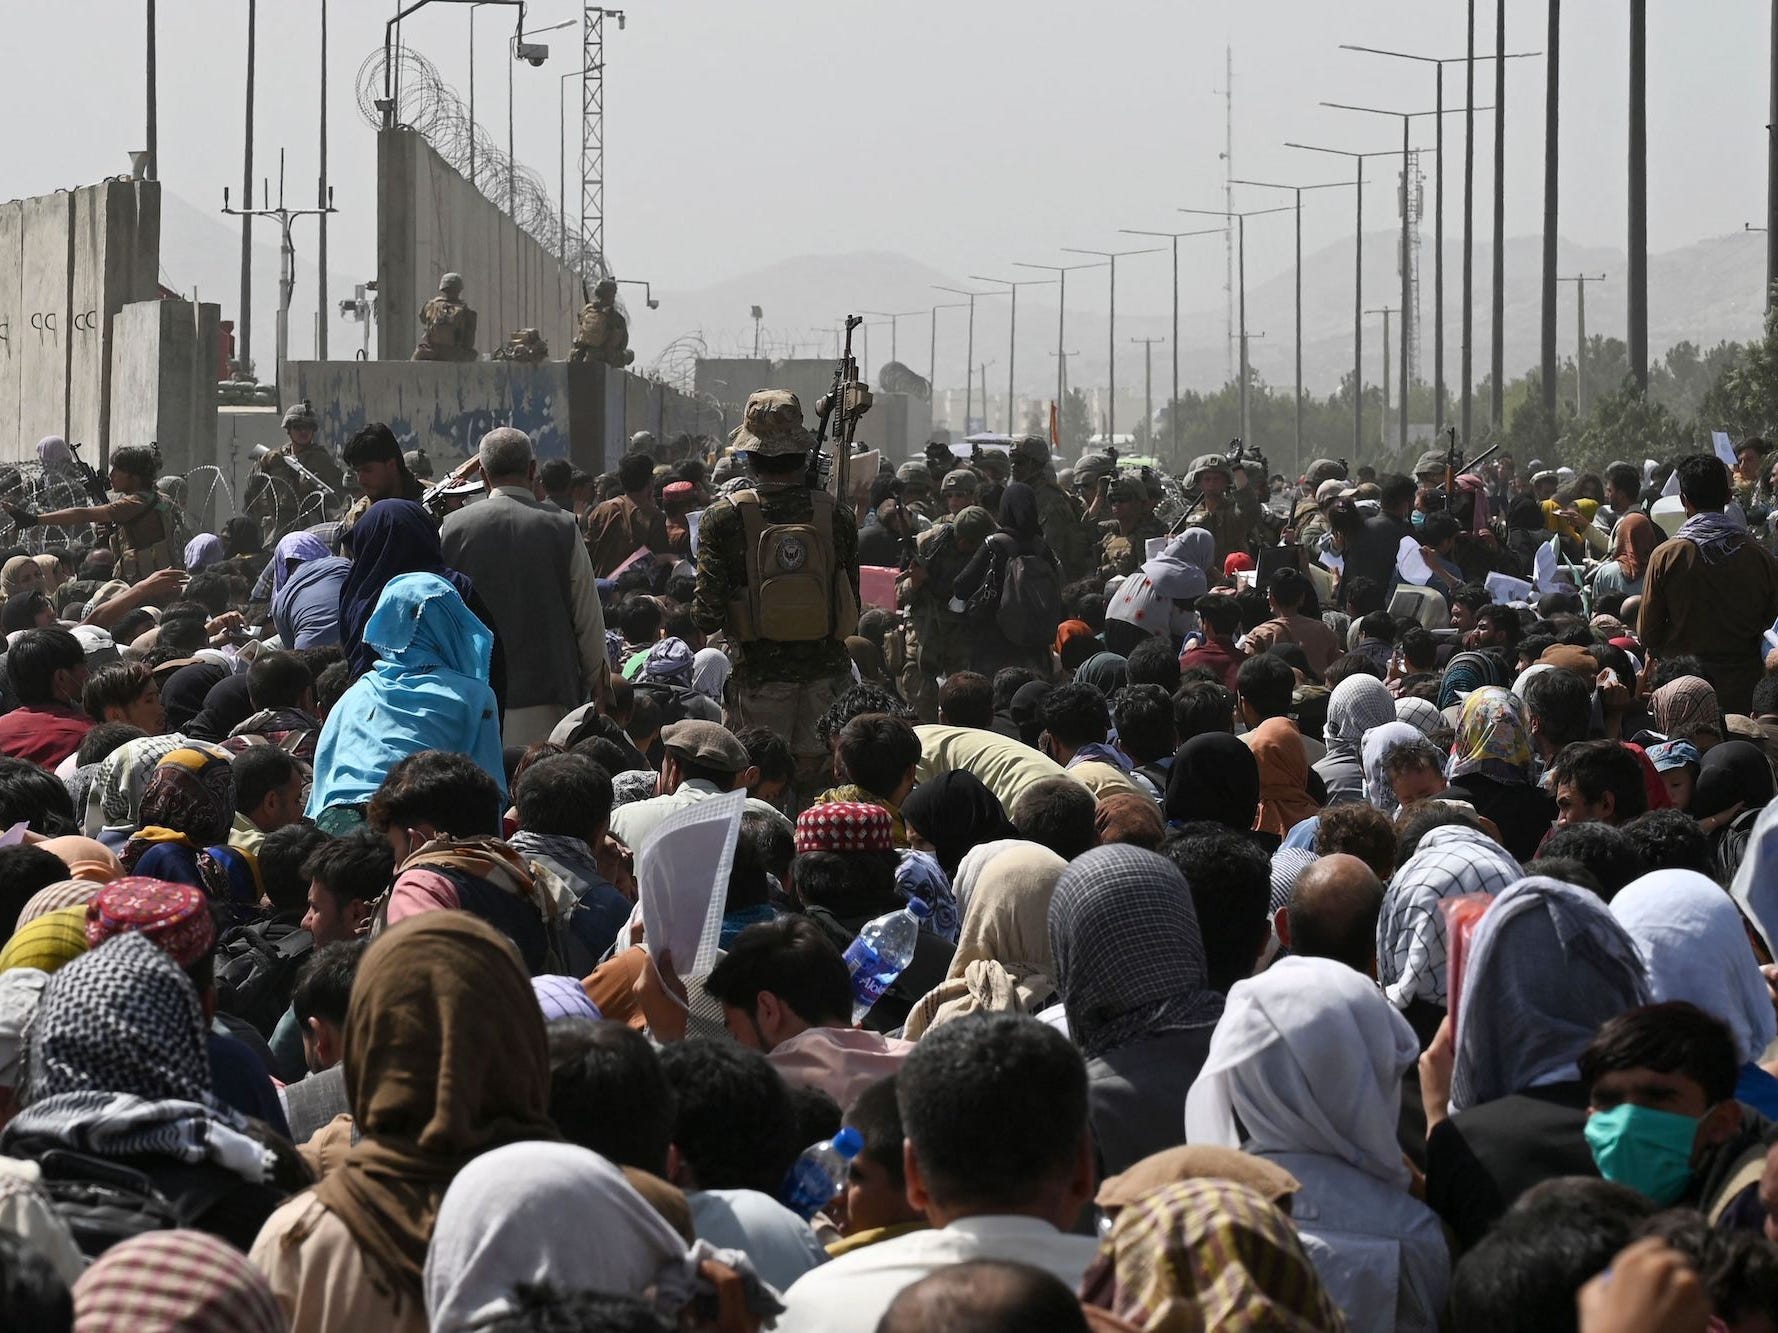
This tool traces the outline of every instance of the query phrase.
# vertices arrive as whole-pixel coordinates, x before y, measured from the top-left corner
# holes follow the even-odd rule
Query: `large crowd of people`
[[[638,436],[596,477],[498,427],[446,485],[379,424],[328,451],[304,405],[259,491],[314,494],[193,534],[145,451],[118,450],[106,506],[7,507],[20,544],[0,558],[0,1327],[38,1331],[952,1333],[977,1330],[1778,1332],[1778,565],[1766,538],[1764,444],[1594,475],[1426,455],[1410,477],[1315,460],[1294,480],[1211,454],[1173,484],[1105,453],[1064,461],[1038,436],[884,465],[843,496],[818,483],[799,401],[756,393],[726,448]],[[713,810],[731,823],[715,870],[669,854]],[[665,902],[706,932],[695,959],[650,936]]]

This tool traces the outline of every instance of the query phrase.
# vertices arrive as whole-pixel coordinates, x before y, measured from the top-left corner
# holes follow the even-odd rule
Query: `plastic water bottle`
[[[845,952],[844,957],[851,979],[854,998],[853,1023],[860,1023],[883,994],[895,981],[913,958],[920,925],[931,914],[929,905],[915,896],[898,910],[867,922]]]
[[[863,1149],[863,1138],[858,1130],[849,1126],[843,1128],[830,1140],[818,1142],[803,1152],[789,1170],[781,1189],[782,1203],[805,1220],[811,1219],[837,1196],[845,1186],[849,1164]]]

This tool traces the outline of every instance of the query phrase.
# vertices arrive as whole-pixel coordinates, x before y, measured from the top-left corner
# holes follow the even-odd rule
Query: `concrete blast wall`
[[[457,272],[465,279],[463,299],[478,313],[477,349],[484,356],[520,327],[538,328],[555,356],[566,357],[583,302],[579,278],[437,154],[419,133],[405,127],[378,131],[378,359],[410,360],[420,333],[418,314],[445,272]]]
[[[812,431],[818,422],[818,403],[831,389],[835,360],[805,358],[777,360],[741,357],[737,358],[699,358],[695,368],[695,386],[701,398],[704,394],[724,404],[730,424],[738,424],[747,398],[753,392],[769,388],[786,389],[798,394],[807,424]],[[930,401],[910,395],[884,392],[873,387],[873,405],[857,426],[856,439],[864,448],[881,450],[896,464],[920,456],[930,433],[932,417]]]
[[[32,458],[37,440],[52,433],[87,445],[86,460],[102,468],[113,444],[146,443],[147,439],[119,437],[114,441],[110,407],[114,320],[127,303],[153,300],[157,293],[161,191],[155,182],[115,179],[68,192],[0,204],[0,462]]]
[[[164,473],[184,474],[198,466],[217,463],[216,350],[219,332],[219,306],[211,303],[196,304],[182,300],[154,300],[127,305],[116,315],[111,353],[111,431],[118,444],[159,442]]]

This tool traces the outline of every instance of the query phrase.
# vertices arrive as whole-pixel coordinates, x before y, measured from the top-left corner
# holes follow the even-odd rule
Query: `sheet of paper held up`
[[[1732,471],[1737,466],[1737,461],[1730,435],[1725,431],[1713,431],[1711,435],[1713,447],[1717,457]]]
[[[1557,555],[1556,547],[1559,537],[1553,535],[1550,540],[1542,544],[1538,547],[1533,560],[1533,579],[1536,589],[1541,592],[1554,590],[1556,581]]]
[[[651,952],[670,951],[676,971],[682,976],[704,976],[715,963],[735,842],[746,801],[746,791],[734,791],[698,801],[666,817],[636,851],[636,873],[645,940]]]
[[[1495,571],[1488,573],[1483,583],[1495,603],[1529,603],[1535,591],[1533,585],[1528,581]]]
[[[1423,587],[1429,584],[1433,576],[1433,572],[1427,562],[1418,540],[1413,535],[1402,538],[1398,548],[1397,570],[1402,580]]]

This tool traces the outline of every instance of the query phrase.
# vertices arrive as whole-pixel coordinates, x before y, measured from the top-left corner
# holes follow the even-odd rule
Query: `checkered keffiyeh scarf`
[[[202,1007],[191,981],[162,949],[138,933],[116,937],[65,965],[51,977],[27,1034],[24,1086],[26,1106],[0,1136],[0,1153],[30,1157],[58,1145],[106,1158],[149,1154],[191,1163],[216,1161],[250,1180],[263,1180],[271,1173],[272,1153],[251,1137],[245,1119],[213,1098]]]
[[[1047,920],[1058,985],[1072,1037],[1088,1059],[1162,1033],[1214,1025],[1222,1011],[1224,997],[1208,987],[1207,964],[1187,880],[1174,863],[1154,853],[1124,843],[1095,848],[1076,858],[1057,881]]]
[[[80,1276],[73,1288],[78,1327],[85,1333],[133,1333],[150,1328],[180,1329],[184,1333],[280,1333],[289,1326],[265,1277],[237,1249],[206,1233],[186,1229],[146,1233],[114,1245]]]
[[[806,808],[798,817],[795,828],[794,847],[798,855],[814,851],[845,852],[893,851],[892,823],[889,813],[881,806],[860,802],[831,802]]]
[[[1448,1004],[1446,923],[1441,905],[1445,900],[1470,894],[1498,894],[1523,876],[1523,870],[1504,849],[1481,832],[1458,824],[1436,828],[1422,839],[1412,857],[1395,872],[1386,891],[1377,926],[1378,980],[1390,1000],[1401,1010],[1417,998],[1442,1006]]]

